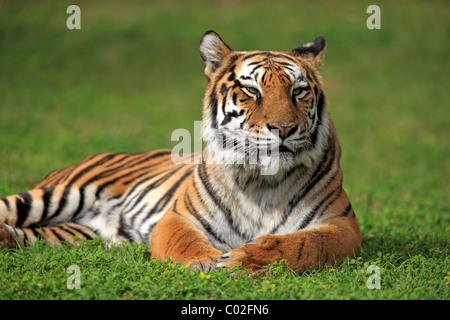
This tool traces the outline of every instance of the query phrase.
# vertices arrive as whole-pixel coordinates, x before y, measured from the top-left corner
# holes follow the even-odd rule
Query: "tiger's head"
[[[207,31],[202,38],[199,46],[200,54],[206,65],[205,72],[208,82],[204,103],[202,130],[202,136],[206,143],[206,147],[215,160],[249,170],[267,169],[267,174],[272,174],[289,169],[300,164],[308,166],[319,156],[328,132],[328,120],[325,97],[321,88],[321,82],[317,71],[322,62],[326,40],[321,36],[311,42],[286,52],[276,51],[232,51],[214,31]]]

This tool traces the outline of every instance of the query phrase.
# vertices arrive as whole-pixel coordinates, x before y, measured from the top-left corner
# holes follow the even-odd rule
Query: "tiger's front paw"
[[[223,255],[217,260],[216,268],[224,268],[231,270],[239,265],[244,269],[249,269],[254,272],[258,272],[262,270],[264,266],[268,265],[276,261],[283,259],[285,254],[284,244],[285,240],[282,236],[268,235],[256,239],[255,241],[247,245],[234,249]]]
[[[206,257],[194,258],[185,261],[184,264],[190,268],[192,270],[201,271],[206,273],[207,272],[214,268],[215,268],[217,259],[217,257],[205,256]]]

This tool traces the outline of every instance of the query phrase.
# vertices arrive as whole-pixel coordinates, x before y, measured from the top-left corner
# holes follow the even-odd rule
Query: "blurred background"
[[[172,131],[178,128],[194,129],[194,121],[201,119],[202,103],[206,80],[203,74],[204,65],[197,50],[200,39],[206,30],[215,29],[229,46],[237,50],[265,49],[270,50],[289,50],[322,35],[327,39],[325,62],[321,71],[330,112],[338,131],[343,151],[342,161],[345,187],[349,194],[367,240],[388,232],[395,238],[395,231],[389,229],[392,225],[425,239],[436,237],[447,240],[449,219],[448,202],[450,169],[449,126],[450,87],[449,78],[450,1],[444,1],[241,1],[237,0],[217,1],[39,1],[1,0],[0,5],[0,196],[26,190],[49,171],[77,163],[89,155],[104,152],[135,152],[161,148],[171,148],[177,143],[170,141]],[[67,6],[77,4],[81,10],[81,30],[69,30],[66,26]],[[366,8],[375,3],[381,8],[381,29],[368,30]]]

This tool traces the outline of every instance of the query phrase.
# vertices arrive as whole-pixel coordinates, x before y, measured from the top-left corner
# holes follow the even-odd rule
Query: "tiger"
[[[4,197],[0,202],[0,244],[2,248],[15,248],[34,244],[39,240],[54,245],[99,237],[117,243],[130,241],[148,245],[151,259],[183,264],[189,269],[207,272],[214,269],[248,269],[257,274],[273,263],[284,263],[297,273],[338,264],[348,257],[354,257],[362,244],[360,229],[353,208],[343,187],[343,176],[340,164],[341,150],[335,127],[330,117],[319,71],[324,58],[325,40],[323,36],[289,51],[236,51],[231,49],[215,31],[205,32],[199,44],[200,55],[205,64],[206,90],[203,102],[202,131],[204,151],[188,157],[190,161],[175,161],[171,149],[134,153],[104,153],[89,157],[76,165],[49,173],[29,191]]]

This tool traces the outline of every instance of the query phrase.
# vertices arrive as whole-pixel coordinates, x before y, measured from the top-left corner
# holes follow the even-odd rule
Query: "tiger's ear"
[[[199,50],[202,58],[206,64],[205,71],[205,75],[209,78],[219,67],[225,58],[232,50],[225,44],[217,33],[213,31],[207,31],[203,36],[200,42]]]
[[[294,55],[305,59],[312,64],[315,68],[319,68],[323,61],[324,52],[326,43],[325,38],[321,36],[319,36],[312,42],[303,45],[296,48],[291,51]]]

